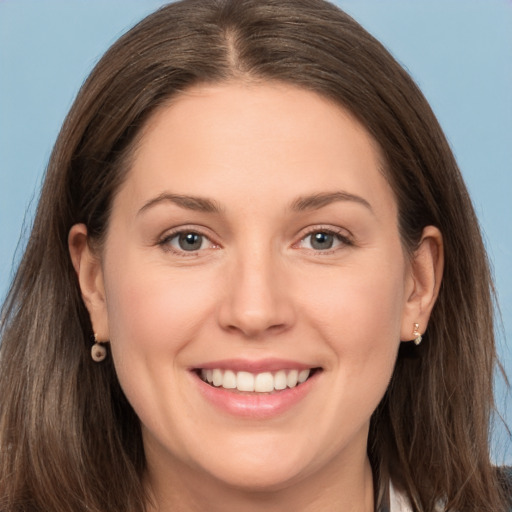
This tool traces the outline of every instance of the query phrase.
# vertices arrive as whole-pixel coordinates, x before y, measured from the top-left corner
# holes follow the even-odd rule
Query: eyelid
[[[292,245],[297,247],[309,236],[315,233],[324,233],[335,236],[340,241],[343,246],[353,246],[355,242],[352,234],[347,230],[343,228],[333,226],[321,225],[317,225],[306,228],[301,232],[299,240]],[[337,251],[340,247],[336,247],[323,250],[305,248],[316,254],[328,254]]]
[[[156,245],[161,246],[163,250],[173,253],[177,255],[187,257],[196,256],[201,252],[208,250],[221,248],[221,246],[213,237],[209,229],[202,226],[194,225],[183,225],[165,231],[157,238]],[[355,244],[353,235],[347,229],[329,225],[315,225],[306,228],[301,231],[298,241],[292,244],[292,248],[300,248],[300,246],[307,237],[315,233],[324,233],[335,236],[342,246],[351,246]],[[177,249],[171,246],[169,241],[181,234],[194,233],[203,237],[208,240],[211,245],[206,248],[193,251],[188,251]],[[330,254],[340,249],[338,247],[323,250],[315,249],[308,249],[315,254]]]
[[[196,256],[201,252],[211,249],[216,249],[220,247],[220,244],[214,241],[212,236],[206,228],[195,225],[183,225],[165,231],[157,238],[156,245],[160,246],[164,251],[173,253],[180,256],[190,257],[191,256]],[[187,251],[174,248],[176,247],[171,246],[169,242],[173,239],[182,234],[187,234],[189,233],[193,233],[203,237],[210,242],[211,246],[207,248],[194,251]]]

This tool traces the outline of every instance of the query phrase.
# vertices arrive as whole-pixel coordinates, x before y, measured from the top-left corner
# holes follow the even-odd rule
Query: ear
[[[441,232],[435,226],[426,226],[423,231],[421,240],[410,261],[406,289],[406,301],[402,318],[401,335],[401,341],[409,341],[413,339],[414,324],[419,324],[418,330],[422,335],[426,330],[432,309],[438,296],[442,278],[444,264],[443,241]]]
[[[98,341],[105,341],[109,340],[108,318],[106,303],[102,268],[100,259],[91,248],[88,238],[87,227],[83,224],[77,224],[71,227],[68,237],[68,246],[73,266],[77,275],[83,299],[89,313],[94,333],[97,337]]]

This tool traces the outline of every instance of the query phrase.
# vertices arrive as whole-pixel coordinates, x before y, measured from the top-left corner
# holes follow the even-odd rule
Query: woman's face
[[[281,84],[232,84],[201,86],[184,93],[154,115],[146,127],[126,179],[115,198],[105,244],[93,280],[94,293],[86,299],[95,329],[103,339],[110,339],[112,355],[121,386],[140,419],[150,474],[166,474],[171,478],[200,476],[247,489],[278,489],[306,478],[341,471],[357,473],[366,463],[366,446],[370,417],[385,392],[392,373],[400,340],[412,339],[417,284],[411,264],[405,256],[397,226],[397,204],[381,169],[378,149],[364,128],[346,111],[314,93]]]

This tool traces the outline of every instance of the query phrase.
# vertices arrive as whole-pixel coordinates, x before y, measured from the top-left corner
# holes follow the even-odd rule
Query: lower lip
[[[232,415],[240,417],[256,419],[265,419],[274,417],[284,413],[303,400],[311,390],[319,376],[321,372],[317,371],[305,382],[293,388],[288,388],[284,390],[271,393],[239,393],[225,389],[221,387],[215,387],[205,382],[193,371],[193,375],[198,384],[200,392],[206,400],[221,410]]]

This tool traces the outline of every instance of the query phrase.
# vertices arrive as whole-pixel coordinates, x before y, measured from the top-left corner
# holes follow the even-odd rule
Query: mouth
[[[215,368],[202,369],[201,368],[194,370],[201,380],[213,387],[240,393],[272,394],[299,387],[321,370],[321,368],[291,369],[285,369],[255,373],[244,371],[237,371],[229,369]]]
[[[275,418],[294,410],[302,404],[309,404],[308,396],[312,396],[313,390],[318,389],[323,368],[283,359],[269,358],[260,360],[237,359],[226,359],[214,362],[212,361],[189,369],[198,385],[198,390],[203,398],[217,410],[232,417],[242,418],[259,421]]]

